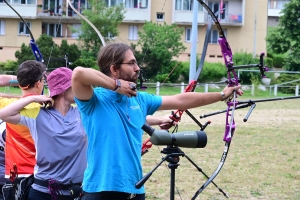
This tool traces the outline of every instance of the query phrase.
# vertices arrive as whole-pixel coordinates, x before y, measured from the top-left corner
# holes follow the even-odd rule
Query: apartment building
[[[281,16],[281,10],[283,9],[284,5],[290,2],[292,0],[268,0],[268,26],[277,26],[278,24],[279,17]]]
[[[198,41],[191,41],[191,33],[193,14],[193,0],[105,0],[108,6],[113,6],[120,3],[124,4],[126,8],[125,18],[119,27],[120,35],[113,38],[113,42],[120,42],[128,44],[138,42],[138,31],[141,31],[145,21],[152,21],[158,23],[175,23],[184,29],[184,33],[182,37],[183,44],[187,47],[186,51],[181,54],[178,59],[185,61],[189,59],[190,52],[192,45],[197,45],[197,54],[201,56],[205,33],[205,29],[208,23],[208,14],[199,3],[197,16],[198,22]],[[220,21],[233,52],[244,51],[257,54],[261,52],[266,52],[266,43],[265,39],[267,32],[267,24],[268,0],[226,0],[222,2],[224,12],[218,16]],[[60,44],[63,39],[67,39],[69,44],[76,43],[78,36],[70,31],[69,26],[80,29],[81,26],[79,18],[76,14],[67,4],[66,0],[7,0],[20,14],[28,23],[32,31],[33,37],[38,38],[42,33],[52,36],[55,42]],[[16,14],[1,0],[0,1],[0,61],[15,60],[14,54],[16,50],[19,50],[22,43],[28,44],[30,39],[29,33],[24,24]],[[206,60],[212,62],[223,62],[222,55],[217,40],[219,35],[215,26],[213,25],[206,56]],[[87,0],[72,0],[74,7],[81,11],[89,7]],[[206,0],[206,2],[215,13],[220,10],[220,0]]]

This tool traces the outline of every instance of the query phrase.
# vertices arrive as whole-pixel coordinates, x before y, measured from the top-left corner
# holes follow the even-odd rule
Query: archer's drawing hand
[[[225,93],[225,98],[228,98],[235,90],[236,92],[239,96],[241,96],[245,93],[240,89],[241,87],[241,85],[237,85],[239,86],[227,86],[223,89],[224,95]]]
[[[161,118],[161,124],[159,125],[161,129],[163,129],[167,130],[171,128],[173,126],[177,125],[177,122],[173,121],[171,118],[171,116],[167,115]]]
[[[39,103],[43,105],[47,105],[52,106],[53,104],[53,99],[44,95],[34,95],[33,98],[34,98],[34,102]]]
[[[123,80],[119,79],[121,84],[121,85],[116,91],[117,93],[122,94],[123,94],[129,97],[136,96],[137,94],[136,88],[136,84],[132,82],[130,82]]]

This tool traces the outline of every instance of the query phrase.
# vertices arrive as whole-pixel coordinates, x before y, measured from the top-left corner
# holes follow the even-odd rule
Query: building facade
[[[283,9],[284,5],[290,2],[290,0],[268,0],[268,26],[277,26],[278,24],[279,17],[281,16],[281,10]]]
[[[182,37],[182,43],[187,47],[186,51],[181,54],[178,59],[184,61],[188,61],[192,45],[197,45],[197,55],[201,56],[205,35],[205,29],[208,23],[208,14],[199,3],[197,16],[198,22],[198,37],[197,41],[192,41],[191,34],[193,15],[193,0],[105,0],[108,6],[113,6],[119,3],[124,3],[126,10],[125,18],[119,26],[120,35],[114,38],[114,42],[120,42],[128,44],[138,42],[138,31],[142,31],[142,27],[145,21],[152,21],[158,23],[176,24],[184,29],[184,33]],[[257,55],[262,52],[266,52],[266,42],[268,15],[268,0],[207,0],[205,1],[214,12],[219,12],[221,1],[223,5],[223,13],[218,16],[227,38],[233,52],[243,51]],[[70,31],[70,26],[79,29],[81,26],[79,18],[73,10],[68,6],[66,0],[7,0],[20,14],[26,21],[30,27],[34,37],[37,38],[42,34],[52,35],[55,43],[60,44],[63,39],[67,40],[69,44],[76,43],[78,36]],[[24,24],[16,14],[1,0],[0,1],[0,62],[8,60],[15,60],[14,53],[21,48],[22,43],[28,44],[30,39],[29,33]],[[213,62],[223,62],[221,51],[217,41],[219,35],[215,26],[213,24],[206,56],[206,61]],[[76,9],[81,10],[89,8],[87,0],[73,0],[72,3]]]

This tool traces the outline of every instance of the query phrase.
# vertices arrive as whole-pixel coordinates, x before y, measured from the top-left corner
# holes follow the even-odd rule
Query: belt
[[[34,178],[34,183],[41,186],[46,187],[48,188],[49,184],[49,181],[41,180]],[[81,183],[75,183],[71,184],[58,184],[61,190],[69,190],[72,185],[76,185],[81,186]]]
[[[99,199],[99,197],[111,199],[132,199],[137,195],[135,194],[127,193],[123,192],[107,191],[103,191],[101,192],[97,192],[93,193],[83,192],[83,196],[98,197]]]

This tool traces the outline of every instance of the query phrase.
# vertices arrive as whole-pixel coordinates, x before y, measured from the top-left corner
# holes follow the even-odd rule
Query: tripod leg
[[[209,178],[209,176],[204,172],[203,171],[200,167],[199,167],[186,155],[184,156],[188,159],[186,160],[189,160],[192,164],[193,165],[197,168],[197,170],[203,174],[208,180]],[[230,197],[226,194],[228,193],[225,193],[220,187],[219,188],[217,184],[212,181],[211,183],[226,197],[228,198]]]

